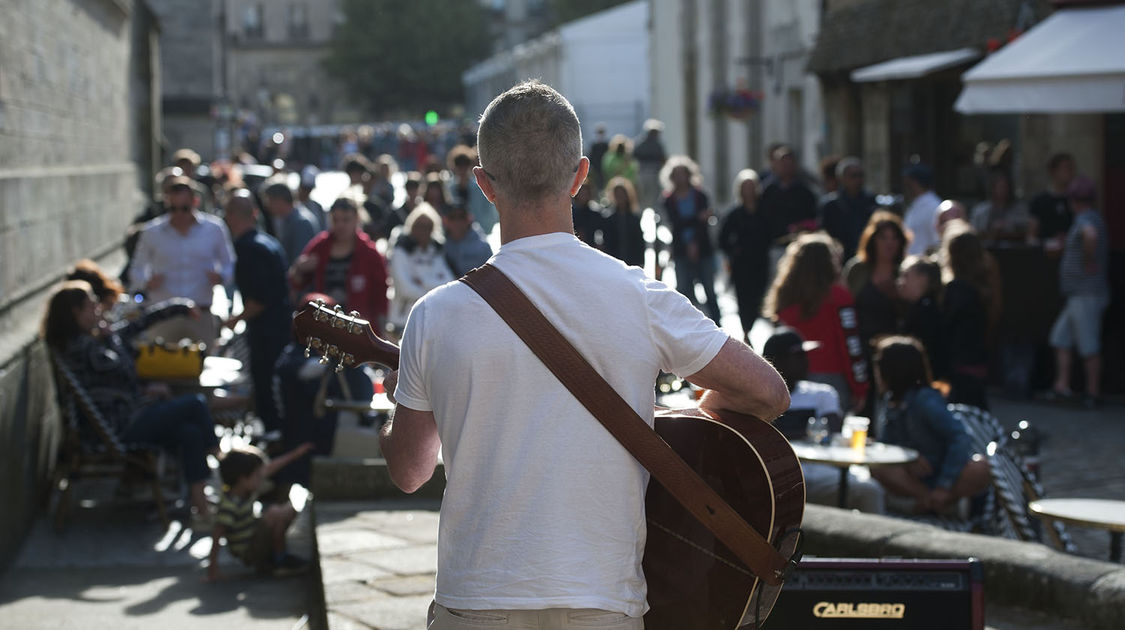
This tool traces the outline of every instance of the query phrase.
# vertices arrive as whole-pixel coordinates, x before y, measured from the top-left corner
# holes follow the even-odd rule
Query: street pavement
[[[0,578],[0,627],[24,630],[67,628],[93,628],[178,630],[208,626],[272,630],[287,630],[304,627],[316,572],[282,579],[258,576],[224,551],[219,565],[229,578],[217,584],[203,583],[205,560],[210,550],[210,534],[201,536],[175,521],[164,531],[149,502],[110,500],[114,490],[113,482],[88,481],[78,485],[69,523],[63,533],[56,533],[47,516],[37,519],[15,563]],[[289,543],[294,553],[311,558],[311,515],[305,510],[290,532]]]

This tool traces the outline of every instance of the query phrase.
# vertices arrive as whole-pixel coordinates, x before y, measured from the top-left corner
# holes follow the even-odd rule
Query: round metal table
[[[848,468],[853,465],[861,465],[873,467],[907,464],[918,459],[919,453],[913,449],[877,442],[870,443],[863,449],[854,449],[847,445],[819,445],[804,441],[795,441],[790,443],[801,461],[831,465],[840,469],[840,477],[838,493],[838,505],[842,508],[846,506],[848,486]]]
[[[1106,530],[1110,533],[1110,561],[1120,563],[1122,555],[1122,537],[1125,532],[1125,501],[1101,499],[1071,498],[1049,498],[1030,502],[1028,506],[1030,513],[1042,519],[1055,520],[1074,525]]]

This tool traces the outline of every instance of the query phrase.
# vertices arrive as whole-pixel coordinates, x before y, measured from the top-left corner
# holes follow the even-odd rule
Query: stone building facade
[[[816,0],[679,0],[651,3],[650,23],[652,88],[652,116],[666,122],[664,136],[669,153],[686,153],[699,163],[708,190],[719,204],[730,201],[733,177],[743,168],[764,168],[766,147],[779,141],[794,146],[806,170],[814,171],[823,151],[824,115],[818,81],[804,69],[818,32],[821,3]],[[761,94],[760,107],[743,118],[710,112],[712,95],[742,88]]]
[[[337,0],[295,0],[291,2],[266,2],[251,0],[224,0],[225,80],[229,101],[237,111],[252,114],[261,128],[328,124],[359,121],[358,112],[349,104],[342,85],[327,75],[321,64],[328,53],[334,28],[342,18]]]
[[[140,0],[0,0],[0,123],[0,480],[0,567],[10,559],[39,506],[59,436],[60,423],[46,350],[37,339],[38,325],[49,290],[75,260],[89,256],[112,264],[125,227],[143,204],[139,171],[148,169],[153,158],[154,134],[159,132],[159,94],[152,62],[156,40],[152,15]]]
[[[160,23],[160,74],[163,86],[162,106],[164,117],[163,150],[168,158],[174,150],[185,147],[196,150],[205,161],[225,156],[228,148],[224,137],[217,134],[216,118],[224,104],[222,42],[223,0],[147,0]]]

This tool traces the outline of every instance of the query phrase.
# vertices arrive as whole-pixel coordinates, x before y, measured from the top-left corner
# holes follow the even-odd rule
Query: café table
[[[1035,500],[1029,503],[1028,508],[1032,515],[1042,519],[1060,521],[1068,524],[1098,529],[1107,530],[1110,534],[1110,562],[1120,562],[1122,555],[1122,538],[1125,531],[1125,501],[1102,499],[1074,498],[1051,498]]]
[[[848,471],[851,465],[862,465],[870,468],[905,464],[918,460],[919,454],[916,450],[878,442],[869,442],[863,449],[855,449],[848,445],[831,444],[827,445],[816,444],[806,441],[792,441],[791,445],[799,459],[806,462],[831,465],[838,468],[840,472],[838,492],[838,507],[846,508],[848,485]]]

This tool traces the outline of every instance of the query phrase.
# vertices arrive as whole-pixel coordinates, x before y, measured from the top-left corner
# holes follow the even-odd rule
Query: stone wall
[[[0,0],[0,119],[0,469],[0,567],[10,559],[38,506],[44,479],[52,463],[59,423],[45,350],[36,340],[37,326],[49,288],[77,258],[103,256],[119,247],[125,226],[140,208],[134,120],[133,28],[137,0]]]

